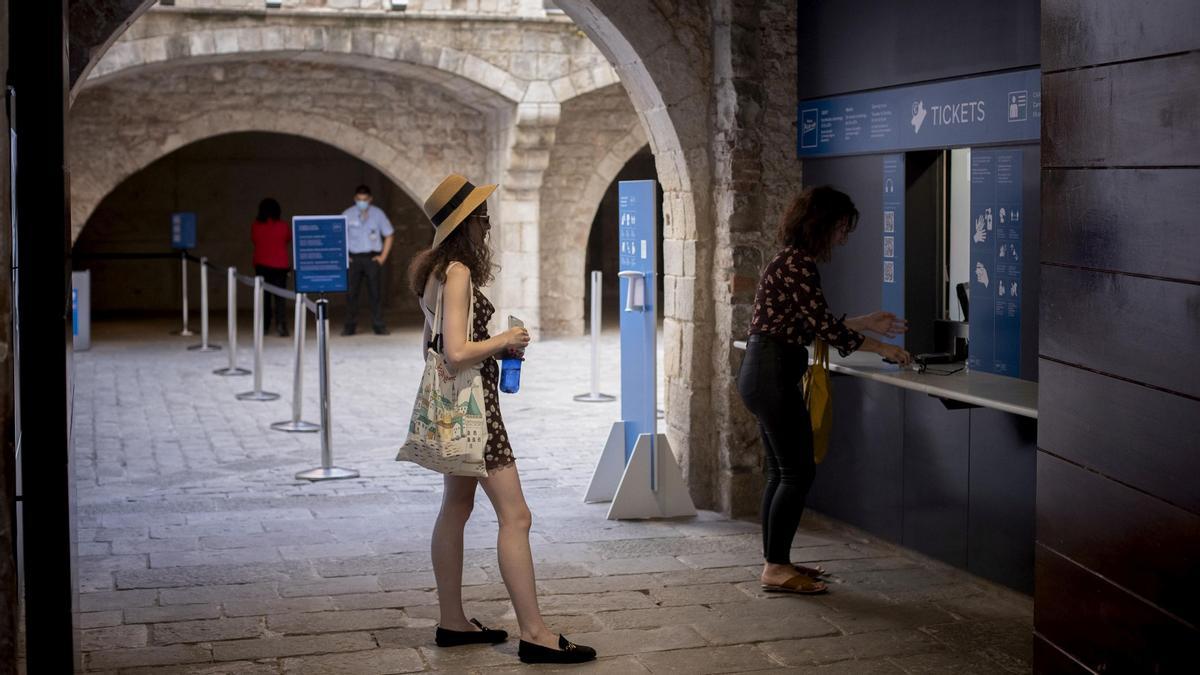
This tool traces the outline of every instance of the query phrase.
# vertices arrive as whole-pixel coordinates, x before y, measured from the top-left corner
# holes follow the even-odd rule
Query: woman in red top
[[[281,207],[275,199],[267,198],[260,202],[257,218],[252,225],[252,239],[254,247],[253,261],[257,275],[262,276],[265,282],[286,289],[290,266],[291,227],[281,219]],[[270,293],[264,293],[263,320],[265,332],[269,331],[272,313],[274,314],[278,334],[285,337],[289,335],[284,301]]]

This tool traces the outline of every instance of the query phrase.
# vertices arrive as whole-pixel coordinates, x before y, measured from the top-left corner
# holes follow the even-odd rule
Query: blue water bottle
[[[517,393],[519,389],[522,364],[524,356],[523,351],[518,354],[509,352],[501,361],[501,368],[499,390],[505,393]],[[510,315],[508,319],[509,328],[524,327],[523,321]]]
[[[519,389],[522,364],[523,359],[519,358],[504,358],[501,363],[501,369],[499,387],[500,391],[507,393],[517,393]]]

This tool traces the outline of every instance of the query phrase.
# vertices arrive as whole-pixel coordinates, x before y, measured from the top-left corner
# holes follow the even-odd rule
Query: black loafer
[[[507,631],[488,629],[475,619],[470,619],[471,623],[478,627],[479,631],[455,631],[437,627],[435,641],[438,647],[451,647],[472,644],[496,644],[506,641],[508,636]]]
[[[519,644],[518,656],[521,662],[529,664],[545,663],[564,664],[581,663],[593,660],[598,656],[593,648],[572,643],[560,634],[559,649],[553,649],[521,640]]]

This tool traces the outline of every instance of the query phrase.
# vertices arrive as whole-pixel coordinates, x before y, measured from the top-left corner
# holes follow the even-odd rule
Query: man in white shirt
[[[355,189],[354,204],[343,213],[347,221],[347,240],[349,255],[347,313],[342,335],[354,335],[357,328],[358,302],[361,281],[366,280],[374,334],[387,335],[389,331],[383,321],[381,295],[381,270],[390,253],[393,242],[394,229],[384,212],[372,204],[373,199],[370,188],[364,184]]]

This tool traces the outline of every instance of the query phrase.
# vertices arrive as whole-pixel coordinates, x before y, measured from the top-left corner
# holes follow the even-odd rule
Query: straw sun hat
[[[423,209],[436,229],[435,237],[432,245],[435,249],[444,241],[459,224],[488,198],[498,186],[494,185],[475,186],[459,173],[447,176],[424,202]]]

